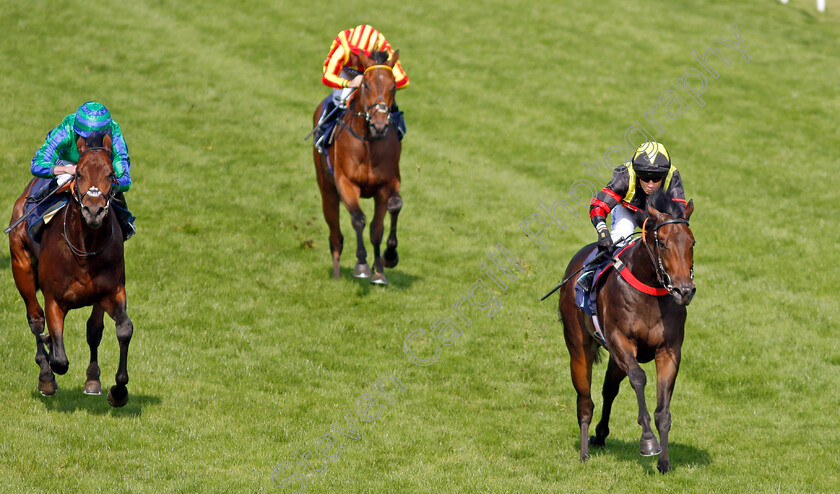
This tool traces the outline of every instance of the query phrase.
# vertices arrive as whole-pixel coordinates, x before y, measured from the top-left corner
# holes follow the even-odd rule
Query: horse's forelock
[[[683,210],[679,202],[675,201],[676,195],[672,192],[665,192],[660,188],[650,194],[647,199],[647,206],[652,207],[661,213],[667,214],[673,218],[682,218],[683,214]]]
[[[94,132],[85,138],[85,143],[86,147],[90,148],[95,147],[104,147],[104,138],[109,134],[106,132]]]
[[[389,53],[386,51],[373,51],[369,59],[376,64],[383,64],[387,61],[389,57]]]

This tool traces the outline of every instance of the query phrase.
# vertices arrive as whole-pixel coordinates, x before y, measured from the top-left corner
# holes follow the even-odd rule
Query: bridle
[[[666,271],[662,262],[661,250],[659,246],[658,231],[661,227],[670,224],[685,223],[688,227],[689,223],[687,219],[670,219],[658,224],[653,228],[654,242],[655,258],[650,246],[646,240],[646,226],[648,219],[646,219],[642,227],[643,235],[643,239],[651,260],[654,265],[658,282],[670,292],[674,289],[671,277]],[[692,258],[692,265],[690,269],[690,274],[692,281],[694,277],[693,262]]]
[[[364,112],[357,112],[352,114],[358,117],[363,118],[368,126],[370,125],[373,115],[377,113],[385,114],[388,124],[384,134],[374,139],[357,134],[343,119],[339,122],[356,138],[365,141],[379,140],[387,136],[391,128],[391,112],[390,107],[385,100],[383,92],[379,83],[381,80],[381,73],[377,79],[379,92],[376,101],[372,104],[366,107]],[[378,65],[373,65],[365,69],[364,74],[372,70],[387,70],[392,71],[393,67],[379,63]],[[361,86],[360,100],[364,101],[364,94],[367,86],[363,83]]]
[[[74,254],[80,257],[84,258],[96,256],[105,250],[110,244],[112,240],[113,234],[110,234],[105,244],[99,249],[93,252],[85,251],[74,246],[67,235],[67,208],[65,208],[63,222],[63,236],[67,245]],[[105,207],[105,213],[107,216],[112,201],[118,190],[116,178],[111,172],[111,185],[107,195],[107,199]],[[81,208],[83,206],[79,191],[75,185],[75,176],[71,185],[71,196]],[[84,196],[99,197],[103,194],[97,187],[91,186],[84,194]],[[104,147],[90,147],[80,154],[78,161],[81,161],[82,156],[91,151],[100,150],[107,151],[110,155],[110,150]]]

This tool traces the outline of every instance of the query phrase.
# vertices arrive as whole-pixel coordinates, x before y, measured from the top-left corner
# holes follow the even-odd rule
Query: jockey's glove
[[[608,251],[612,250],[613,246],[613,242],[609,231],[604,221],[595,226],[597,231],[598,236],[598,240],[597,244],[599,249]]]

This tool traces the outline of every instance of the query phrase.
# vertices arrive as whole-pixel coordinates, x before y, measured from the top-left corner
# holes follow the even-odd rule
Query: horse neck
[[[634,246],[628,249],[628,253],[624,260],[626,265],[638,280],[650,286],[656,287],[660,286],[657,279],[655,267],[644,238],[644,236],[638,240]]]

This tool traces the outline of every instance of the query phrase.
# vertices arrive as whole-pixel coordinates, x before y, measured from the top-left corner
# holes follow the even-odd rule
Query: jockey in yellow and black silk
[[[630,238],[636,227],[641,227],[647,213],[644,208],[648,197],[653,191],[661,188],[684,207],[686,203],[682,180],[679,172],[671,162],[669,154],[664,145],[656,142],[646,142],[637,148],[631,161],[616,168],[610,181],[590,202],[590,219],[597,232],[599,250],[609,253],[616,247],[622,247]],[[587,270],[577,279],[579,284],[588,291],[593,271]],[[611,228],[607,229],[606,218],[607,214],[612,214]]]

